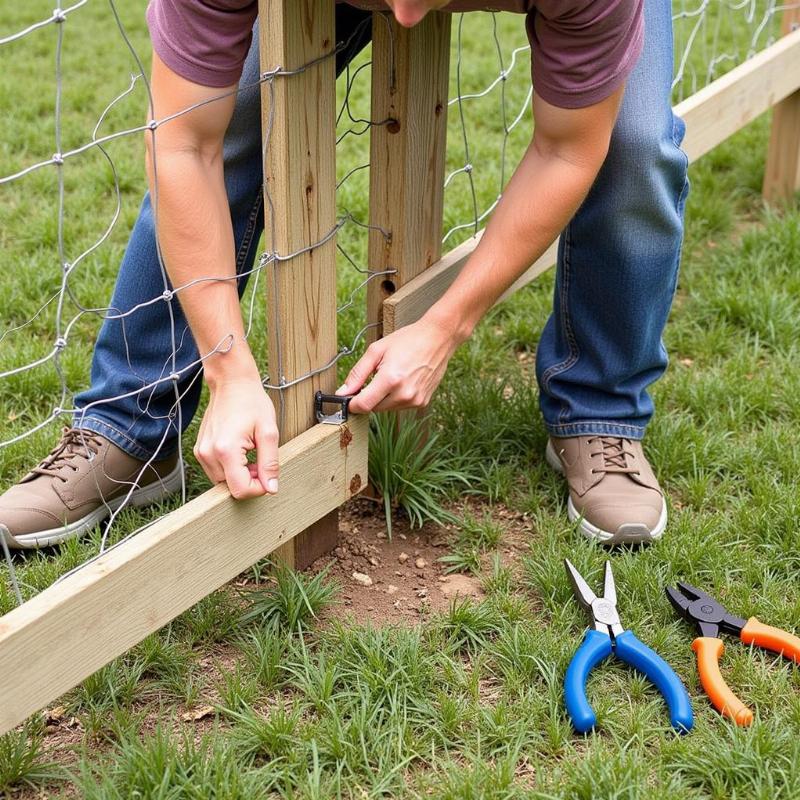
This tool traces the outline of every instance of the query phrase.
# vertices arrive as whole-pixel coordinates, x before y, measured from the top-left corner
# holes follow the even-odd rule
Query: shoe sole
[[[579,528],[584,537],[610,547],[625,544],[642,544],[651,543],[661,538],[667,525],[668,515],[666,500],[662,498],[662,509],[658,522],[652,530],[645,525],[638,523],[624,524],[619,527],[616,532],[609,532],[591,524],[577,511],[570,495],[568,499],[567,511],[570,521],[579,523]],[[551,468],[559,474],[564,475],[564,469],[551,441],[548,440],[545,453],[546,461]]]
[[[0,534],[11,549],[38,549],[59,544],[69,539],[78,537],[86,533],[103,521],[121,506],[126,498],[124,494],[107,502],[80,519],[61,527],[29,534],[13,536],[6,527],[0,524]],[[128,499],[128,505],[135,507],[145,507],[168,497],[180,489],[182,482],[182,473],[180,460],[175,468],[165,477],[134,491]]]

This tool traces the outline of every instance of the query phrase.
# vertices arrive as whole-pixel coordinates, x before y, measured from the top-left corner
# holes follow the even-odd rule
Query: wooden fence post
[[[769,202],[778,202],[790,199],[800,188],[800,89],[775,106],[772,118],[770,140],[766,163],[763,187],[763,196]],[[782,24],[783,36],[800,27],[800,7],[784,9]]]
[[[401,28],[389,14],[373,14],[372,118],[377,124],[371,130],[370,163],[370,226],[368,252],[370,269],[378,271],[393,269],[398,272],[381,281],[375,280],[368,284],[368,323],[382,323],[382,303],[397,289],[437,261],[441,254],[451,15],[433,11],[412,29]],[[381,336],[381,327],[370,330],[370,341]]]
[[[298,253],[292,258],[272,262],[266,266],[269,340],[269,374],[272,383],[288,384],[311,371],[323,368],[337,352],[335,237],[335,57],[335,0],[259,0],[261,73],[299,70],[296,74],[278,76],[262,83],[262,127],[266,145],[264,150],[265,232],[266,251],[281,256]],[[314,425],[313,396],[316,390],[335,391],[336,370],[333,366],[303,381],[271,394],[277,412],[282,443]],[[299,569],[336,546],[338,534],[338,511],[332,511],[281,549],[277,557]]]

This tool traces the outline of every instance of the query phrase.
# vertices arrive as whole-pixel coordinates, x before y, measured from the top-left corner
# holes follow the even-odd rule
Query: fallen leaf
[[[201,720],[214,714],[215,710],[214,706],[206,705],[208,706],[202,706],[192,711],[186,712],[181,715],[182,721],[188,722]]]

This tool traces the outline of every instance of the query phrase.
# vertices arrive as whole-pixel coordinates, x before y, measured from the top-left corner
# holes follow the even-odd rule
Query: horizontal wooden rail
[[[687,129],[683,148],[693,162],[737,132],[758,116],[800,89],[800,30],[796,30],[687,99],[675,107],[675,113],[685,120]],[[420,275],[403,286],[383,303],[383,319],[384,335],[417,320],[440,298],[453,282],[478,244],[481,232],[457,247]],[[502,300],[552,267],[556,259],[556,247],[554,243],[502,296]]]
[[[78,683],[346,501],[367,483],[368,418],[355,416],[345,426],[317,425],[280,447],[280,494],[246,501],[233,501],[224,483],[214,487],[0,619],[0,734],[7,731]]]

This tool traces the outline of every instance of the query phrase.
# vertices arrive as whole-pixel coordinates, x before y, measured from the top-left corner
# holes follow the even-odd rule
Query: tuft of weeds
[[[448,574],[456,572],[463,573],[469,573],[476,575],[480,572],[481,566],[481,554],[480,550],[473,546],[464,545],[460,543],[456,542],[451,553],[446,554],[437,560],[445,566],[444,573]]]
[[[495,608],[487,602],[477,603],[469,598],[461,600],[456,599],[452,603],[449,610],[440,621],[441,628],[446,636],[450,647],[455,651],[466,650],[476,652],[487,646],[489,642],[502,628],[502,619]]]
[[[128,800],[133,797],[169,799],[174,798],[189,798],[197,800],[255,800],[268,797],[270,783],[267,772],[249,769],[230,739],[212,734],[205,735],[196,743],[188,733],[176,738],[161,725],[145,738],[131,734],[115,744],[109,753],[98,760],[90,760],[86,754],[79,763],[77,773],[73,779],[80,796],[89,800]]]
[[[237,664],[231,669],[223,669],[216,687],[219,695],[223,713],[227,716],[239,712],[252,706],[261,693],[261,687],[256,676],[246,667]]]
[[[302,714],[296,707],[289,709],[282,704],[270,710],[267,716],[260,715],[250,708],[245,708],[235,712],[227,712],[228,719],[234,723],[231,733],[231,740],[242,757],[248,759],[274,762],[279,759],[290,760],[297,749],[297,736]]]
[[[43,784],[55,782],[65,777],[63,770],[54,763],[43,760],[41,756],[44,733],[41,719],[30,721],[19,730],[10,732],[0,737],[0,797],[8,795],[24,787],[35,788]]]
[[[391,539],[393,508],[399,507],[406,513],[412,526],[420,526],[427,521],[442,524],[453,521],[453,516],[442,506],[442,499],[459,486],[469,487],[472,477],[460,461],[445,454],[439,442],[440,433],[432,431],[428,420],[409,416],[387,413],[372,415],[370,429],[369,468],[370,479],[383,499],[388,534]]]
[[[338,591],[338,584],[327,579],[327,570],[311,576],[296,571],[283,564],[277,564],[274,568],[272,580],[265,588],[249,591],[244,595],[250,605],[240,618],[241,624],[254,623],[265,630],[274,634],[281,632],[303,633],[322,611],[332,603]]]
[[[458,521],[458,532],[451,552],[437,560],[446,565],[445,573],[462,572],[468,572],[472,574],[478,574],[481,569],[481,557],[484,552],[495,549],[499,546],[502,536],[502,529],[492,518],[490,512],[486,511],[480,519],[468,511],[462,519]]]
[[[286,639],[264,628],[255,628],[238,640],[238,645],[246,660],[249,669],[264,691],[270,691],[276,688],[281,684],[282,674],[282,662],[286,652]]]
[[[241,611],[229,593],[223,589],[206,597],[175,620],[171,627],[176,639],[183,642],[190,648],[222,642],[232,637],[238,628]]]

